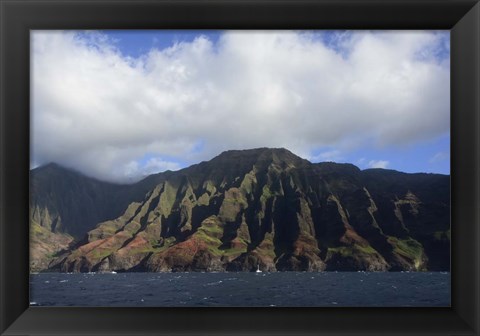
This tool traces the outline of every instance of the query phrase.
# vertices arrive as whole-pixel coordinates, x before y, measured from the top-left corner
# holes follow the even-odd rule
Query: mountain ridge
[[[252,150],[236,150],[226,151],[211,159],[177,171],[154,174],[132,185],[122,186],[125,190],[105,197],[118,206],[115,210],[98,216],[96,225],[91,224],[82,239],[77,235],[76,242],[54,256],[48,263],[48,269],[67,271],[196,271],[251,271],[259,268],[271,271],[306,270],[312,271],[333,270],[449,270],[449,176],[437,174],[411,174],[394,171],[362,170],[351,164],[325,163],[311,163],[284,149],[257,148]]]

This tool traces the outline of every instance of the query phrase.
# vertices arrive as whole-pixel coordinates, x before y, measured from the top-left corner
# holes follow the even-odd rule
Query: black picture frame
[[[336,0],[263,0],[257,1],[223,0],[172,1],[164,0],[83,0],[0,0],[1,47],[0,120],[0,331],[2,335],[217,335],[311,335],[479,335],[479,282],[479,211],[480,77],[480,4],[473,0]],[[29,307],[28,227],[29,217],[29,30],[34,29],[86,29],[94,29],[317,29],[451,29],[451,104],[452,304],[451,308],[176,308],[73,308]]]

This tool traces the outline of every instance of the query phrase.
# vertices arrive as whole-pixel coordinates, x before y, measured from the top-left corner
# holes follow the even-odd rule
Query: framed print
[[[475,1],[382,2],[262,1],[165,2],[159,1],[26,2],[2,0],[1,223],[1,334],[432,334],[478,335],[479,276],[478,168],[480,5]]]

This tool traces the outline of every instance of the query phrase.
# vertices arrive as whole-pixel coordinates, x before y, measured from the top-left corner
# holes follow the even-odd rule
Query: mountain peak
[[[309,163],[308,161],[294,154],[290,151],[284,148],[276,148],[260,147],[262,148],[257,148],[242,150],[229,150],[223,152],[212,160],[219,161],[233,161],[239,164],[244,162],[250,165],[256,164],[262,166],[266,164],[268,165],[272,163],[278,164],[284,166],[301,166]]]
[[[31,172],[37,173],[40,172],[67,172],[71,170],[69,169],[68,169],[61,165],[55,162],[51,162],[44,165],[39,166],[33,169],[31,169]]]
[[[253,271],[259,269],[273,271],[365,270],[370,271],[399,270],[449,270],[449,177],[364,171],[353,165],[328,162],[312,164],[284,148],[256,148],[226,151],[211,160],[174,172],[153,175],[135,184],[121,186],[102,183],[89,178],[63,172],[64,168],[51,164],[32,175],[31,220],[39,226],[54,233],[67,233],[78,240],[62,257],[52,259],[52,252],[44,253],[42,247],[53,243],[45,235],[35,237],[44,245],[36,246],[34,264],[64,271]]]
[[[36,168],[43,169],[52,169],[52,168],[54,169],[63,168],[62,166],[55,162],[50,162],[46,164],[38,167]]]
[[[224,151],[220,154],[217,156],[238,156],[247,155],[245,156],[254,155],[260,155],[269,153],[271,154],[275,153],[281,155],[287,153],[294,155],[294,154],[284,148],[275,148],[263,147],[260,147],[256,148],[247,149],[239,150],[228,150]]]

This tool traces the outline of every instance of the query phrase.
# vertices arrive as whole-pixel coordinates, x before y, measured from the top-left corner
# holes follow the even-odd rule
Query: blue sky
[[[328,161],[353,163],[363,169],[379,167],[409,172],[430,172],[450,174],[449,31],[405,32],[334,31],[267,32],[181,31],[157,31],[33,32],[33,118],[32,167],[53,161],[79,169],[88,175],[103,179],[122,182],[136,180],[145,175],[168,169],[175,170],[218,155],[222,150],[260,147],[284,147],[313,162]],[[93,135],[84,137],[86,131]],[[93,160],[100,164],[88,164]]]
[[[164,49],[170,47],[176,43],[187,42],[191,42],[200,35],[205,36],[216,43],[222,31],[208,30],[197,30],[193,31],[185,30],[167,30],[163,31],[151,30],[140,31],[130,30],[109,30],[102,32],[109,37],[116,47],[120,50],[123,55],[135,58],[137,58],[147,53],[152,49]]]

